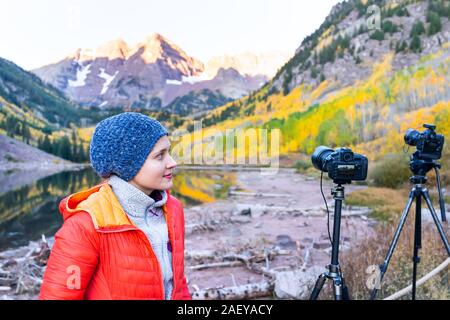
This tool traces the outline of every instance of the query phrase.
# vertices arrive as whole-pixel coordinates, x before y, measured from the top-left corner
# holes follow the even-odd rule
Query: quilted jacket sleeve
[[[84,212],[80,212],[71,217],[66,220],[61,228],[55,235],[55,242],[50,255],[44,276],[39,298],[42,300],[75,300],[84,299],[85,291],[96,268],[98,261],[99,236],[95,230],[91,219],[88,213]]]

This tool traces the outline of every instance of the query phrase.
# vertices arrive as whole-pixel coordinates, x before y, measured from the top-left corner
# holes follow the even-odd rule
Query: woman
[[[40,293],[40,299],[191,299],[184,271],[184,215],[181,203],[169,193],[172,183],[172,175],[176,164],[169,153],[170,143],[167,130],[156,120],[138,113],[127,112],[103,120],[96,127],[91,140],[90,149],[91,165],[98,175],[106,179],[100,184],[89,189],[68,196],[60,202],[59,209],[64,219],[63,227],[55,234],[55,242],[46,268]]]

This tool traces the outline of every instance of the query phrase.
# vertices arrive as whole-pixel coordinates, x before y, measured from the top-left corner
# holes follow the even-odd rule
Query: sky
[[[123,39],[131,46],[153,33],[159,33],[177,45],[189,55],[206,62],[214,56],[247,52],[260,53],[279,51],[293,54],[304,38],[318,28],[333,7],[340,0],[318,0],[314,1],[296,0],[153,0],[0,0],[0,57],[10,60],[27,70],[59,61],[79,48],[95,48],[108,41],[119,38]]]

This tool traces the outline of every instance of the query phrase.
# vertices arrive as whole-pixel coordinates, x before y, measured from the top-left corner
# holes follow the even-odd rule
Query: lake
[[[51,238],[61,226],[63,221],[58,209],[59,202],[66,196],[91,187],[101,182],[101,180],[90,167],[83,170],[62,172],[39,180],[34,183],[6,193],[0,194],[0,251],[25,245],[30,241],[40,240],[42,234]],[[176,169],[174,176],[174,185],[170,192],[179,199],[185,207],[213,201],[227,197],[229,187],[235,183],[236,173],[227,171],[201,170],[182,170]]]

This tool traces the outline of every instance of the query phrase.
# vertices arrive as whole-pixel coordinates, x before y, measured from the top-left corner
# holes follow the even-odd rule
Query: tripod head
[[[421,157],[419,152],[417,151],[412,154],[410,162],[410,169],[414,174],[415,175],[421,176],[425,176],[427,172],[435,168],[440,169],[441,165],[434,160],[433,159],[429,159],[423,158]]]
[[[334,200],[341,200],[341,201],[345,199],[345,195],[344,194],[345,190],[344,186],[340,183],[339,183],[331,189],[331,193],[333,197]]]
[[[442,193],[439,170],[442,166],[435,160],[421,157],[421,152],[417,151],[412,154],[410,162],[410,169],[414,175],[410,177],[410,181],[414,184],[423,184],[427,182],[427,178],[426,175],[430,170],[434,169],[436,174],[436,178],[439,196],[440,209],[441,213],[441,218],[443,222],[447,221],[446,216],[445,209],[445,205],[444,198]]]

